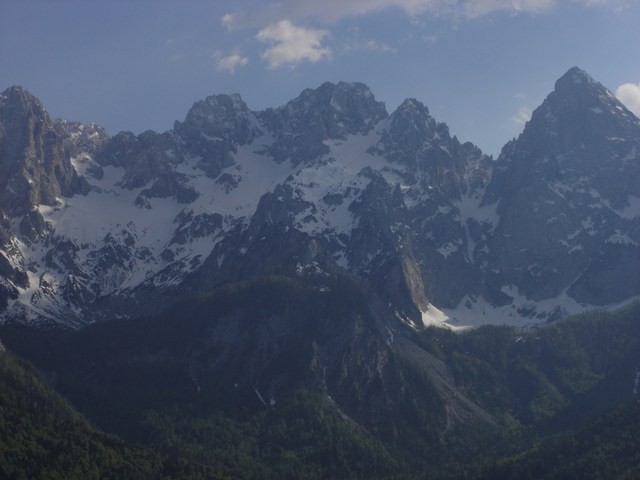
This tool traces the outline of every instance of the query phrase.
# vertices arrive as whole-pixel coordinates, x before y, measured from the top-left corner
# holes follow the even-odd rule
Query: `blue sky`
[[[127,129],[139,133],[147,129],[162,131],[172,128],[174,120],[183,120],[192,103],[214,93],[239,93],[253,110],[282,105],[308,87],[315,88],[325,81],[360,81],[369,85],[378,100],[385,101],[390,112],[407,97],[417,98],[462,141],[472,141],[488,153],[496,155],[504,143],[518,135],[531,112],[553,88],[555,80],[576,64],[613,91],[640,116],[640,0],[288,0],[185,1],[0,0],[0,90],[19,83],[41,99],[52,116],[102,124],[111,135]]]

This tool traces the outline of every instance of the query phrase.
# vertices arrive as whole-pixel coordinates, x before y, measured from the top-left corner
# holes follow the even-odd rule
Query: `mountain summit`
[[[22,87],[14,86],[4,91],[0,96],[0,206],[5,213],[12,216],[22,216],[30,213],[33,208],[39,205],[54,205],[58,196],[71,196],[82,191],[82,184],[65,153],[62,140],[56,132],[52,121],[40,101]]]
[[[637,295],[640,277],[634,272],[638,259],[638,238],[634,233],[640,214],[640,163],[638,155],[640,144],[640,121],[632,114],[605,88],[580,69],[574,67],[556,82],[555,89],[534,112],[520,137],[506,146],[497,161],[489,196],[498,200],[499,223],[490,249],[501,253],[496,259],[496,267],[505,272],[511,283],[532,300],[542,301],[547,298],[566,295],[568,302],[576,301],[580,304],[604,305]]]
[[[554,91],[548,96],[540,107],[533,112],[531,120],[525,128],[523,142],[527,142],[530,149],[541,149],[541,153],[558,153],[578,148],[598,147],[601,139],[637,137],[640,127],[640,120],[624,107],[611,92],[575,66],[556,82]]]
[[[237,95],[214,95],[195,103],[184,119],[167,132],[121,133],[109,138],[100,127],[51,120],[39,101],[21,88],[10,88],[0,98],[0,174],[1,196],[0,308],[3,320],[75,328],[94,319],[136,315],[162,309],[186,293],[273,273],[289,275],[345,274],[358,283],[375,306],[379,322],[392,330],[402,325],[418,329],[430,324],[460,326],[505,322],[521,326],[557,318],[596,307],[608,307],[640,296],[640,123],[607,89],[576,67],[561,77],[516,140],[508,143],[495,161],[469,143],[462,143],[417,100],[408,98],[390,115],[364,83],[326,83],[303,92],[284,106],[255,112]]]

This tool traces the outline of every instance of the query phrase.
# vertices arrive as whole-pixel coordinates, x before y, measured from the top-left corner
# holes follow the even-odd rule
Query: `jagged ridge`
[[[470,143],[460,143],[418,100],[408,99],[390,115],[364,84],[339,82],[309,89],[283,107],[253,113],[238,95],[215,95],[194,104],[185,119],[168,132],[122,133],[110,138],[98,127],[51,120],[36,98],[18,88],[8,89],[0,100],[2,163],[0,181],[4,186],[23,178],[25,187],[17,197],[7,187],[1,201],[3,319],[76,326],[101,316],[129,315],[166,305],[174,295],[274,271],[343,271],[355,277],[384,305],[381,314],[390,325],[399,320],[416,328],[426,324],[532,323],[640,296],[640,227],[639,121],[605,88],[575,67],[557,81],[555,89],[532,116],[520,138],[506,145],[495,162]]]

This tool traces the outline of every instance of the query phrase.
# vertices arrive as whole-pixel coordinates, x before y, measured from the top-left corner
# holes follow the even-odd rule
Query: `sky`
[[[182,121],[193,103],[215,93],[239,93],[253,111],[282,106],[306,88],[316,88],[326,81],[358,81],[367,84],[390,113],[406,98],[413,97],[425,104],[437,121],[445,122],[461,141],[472,141],[488,154],[497,155],[503,145],[521,132],[533,109],[552,91],[555,81],[574,65],[580,67],[618,96],[636,115],[640,115],[640,0],[210,0],[206,1],[176,0],[0,0],[0,92],[12,85],[22,85],[39,98],[53,117],[100,124],[112,135],[127,129],[137,134],[149,129],[161,132],[172,128],[175,120]]]

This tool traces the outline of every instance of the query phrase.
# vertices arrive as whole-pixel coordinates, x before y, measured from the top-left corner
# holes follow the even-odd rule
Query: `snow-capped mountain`
[[[503,301],[510,303],[515,299],[528,299],[521,307],[525,310],[542,305],[549,311],[555,303],[561,316],[590,306],[605,307],[640,295],[640,121],[617,100],[612,93],[579,69],[573,68],[556,82],[555,89],[535,111],[520,137],[506,145],[496,163],[492,181],[483,200],[485,204],[496,203],[499,221],[488,244],[486,283],[506,294]]]
[[[282,107],[254,113],[238,95],[215,95],[194,104],[185,119],[168,132],[120,133],[111,138],[100,127],[50,119],[40,101],[19,87],[11,87],[0,96],[0,308],[3,320],[74,327],[114,315],[129,316],[160,308],[184,293],[268,273],[343,271],[354,277],[390,317],[417,327],[426,324],[475,325],[485,323],[529,324],[630,300],[640,293],[640,121],[589,75],[574,67],[557,82],[555,89],[533,115],[519,138],[507,144],[495,162],[470,143],[461,143],[415,99],[407,99],[391,115],[364,84],[340,82],[306,90]]]

